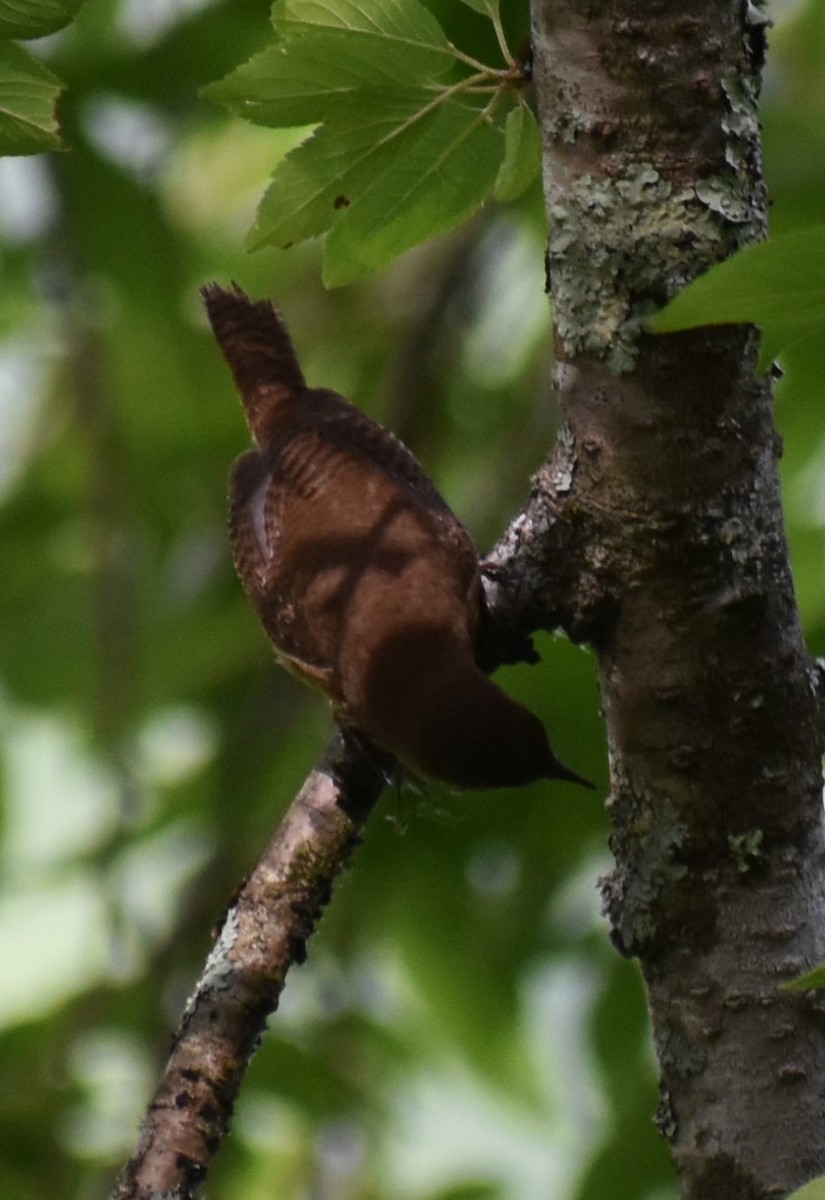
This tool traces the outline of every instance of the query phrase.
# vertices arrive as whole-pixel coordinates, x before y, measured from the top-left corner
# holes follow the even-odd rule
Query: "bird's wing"
[[[313,645],[313,632],[302,614],[283,594],[283,564],[279,555],[280,529],[284,504],[289,491],[289,483],[254,449],[241,455],[232,466],[229,484],[229,533],[235,567],[246,591],[251,599],[283,665],[313,686],[329,694],[333,686],[334,666],[322,647]]]
[[[413,456],[398,439],[334,393],[307,392],[298,418],[263,454],[251,451],[240,457],[233,470],[230,487],[230,533],[237,570],[283,663],[335,699],[353,597],[373,571],[396,573],[431,544],[446,568],[435,566],[436,588],[443,583],[445,603],[466,606],[466,628],[475,629],[482,600],[477,552],[471,538]]]
[[[419,503],[428,509],[440,512],[456,520],[455,516],[417,459],[398,437],[341,396],[325,389],[308,389],[301,402],[301,425],[309,424],[317,429],[330,446],[345,454],[355,455],[370,462],[410,492]]]
[[[363,471],[379,473],[417,508],[426,512],[435,537],[449,546],[455,558],[456,566],[466,578],[468,590],[480,606],[482,590],[480,582],[478,552],[469,533],[453,512],[411,451],[392,433],[336,393],[314,388],[304,395],[299,423],[284,439],[278,458],[278,473],[285,484],[310,499],[326,486],[334,490],[339,473],[350,468],[354,458],[361,463]]]

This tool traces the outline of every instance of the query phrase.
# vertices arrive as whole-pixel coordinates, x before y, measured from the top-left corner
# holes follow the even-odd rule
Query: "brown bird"
[[[251,301],[237,285],[228,290],[212,283],[202,289],[211,326],[234,377],[257,448],[241,454],[230,472],[230,534],[236,569],[283,665],[327,695],[342,727],[362,732],[416,773],[462,789],[518,786],[544,777],[587,783],[557,761],[537,716],[507,696],[477,668],[473,650],[484,603],[478,558],[473,542],[415,458],[398,439],[335,392],[307,386],[286,328],[269,301]]]

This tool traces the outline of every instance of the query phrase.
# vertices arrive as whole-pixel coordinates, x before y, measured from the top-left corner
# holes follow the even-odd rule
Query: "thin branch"
[[[360,841],[360,831],[383,790],[386,778],[381,765],[364,749],[338,736],[319,765],[312,771],[281,822],[271,842],[230,909],[190,1001],[163,1076],[144,1121],[137,1150],[125,1168],[112,1193],[112,1200],[156,1200],[160,1195],[186,1200],[193,1196],[228,1129],[234,1101],[269,1015],[276,1009],[289,966],[304,960],[306,943],[324,906],[330,899],[333,882]]]

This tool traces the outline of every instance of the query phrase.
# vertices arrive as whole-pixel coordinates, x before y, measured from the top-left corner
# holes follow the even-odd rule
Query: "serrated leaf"
[[[434,16],[417,0],[286,0],[282,5],[276,0],[273,9],[273,25],[278,35],[290,40],[297,35],[316,35],[320,30],[337,31],[340,37],[340,53],[349,55],[358,47],[357,53],[367,55],[378,69],[390,74],[400,82],[420,81],[448,70],[455,62],[448,40]]]
[[[806,1184],[788,1197],[788,1200],[825,1200],[825,1176],[820,1176]]]
[[[67,25],[72,20],[83,0],[0,0],[0,39],[19,38],[23,39],[36,38],[56,32]]]
[[[13,42],[0,43],[0,155],[27,155],[61,148],[55,109],[63,84],[40,61]]]
[[[281,41],[255,56],[223,79],[202,89],[200,95],[208,100],[223,103],[239,116],[256,123],[276,127],[287,127],[321,121],[358,88],[382,85],[393,88],[404,82],[376,65],[367,49],[362,46],[340,46],[340,39],[322,34]],[[410,82],[417,83],[418,79],[413,75]]]
[[[691,283],[664,308],[649,319],[648,325],[654,332],[663,333],[700,326],[727,323],[752,323],[761,327],[763,335],[759,366],[764,370],[787,347],[812,337],[825,335],[825,228],[821,226],[771,238],[766,242],[746,248]]]
[[[270,186],[262,201],[247,243],[252,250],[265,245],[284,247],[321,234],[329,228],[341,209],[356,200],[370,181],[375,181],[424,134],[437,117],[433,110],[421,115],[432,96],[423,90],[397,91],[391,95],[363,89],[339,106],[335,116],[286,157],[275,172]]]
[[[453,101],[440,107],[420,135],[394,162],[391,169],[372,179],[361,196],[338,215],[326,243],[323,274],[326,287],[342,286],[385,263],[420,242],[453,227],[472,213],[492,190],[501,157],[501,136],[478,109]]]
[[[502,202],[512,201],[524,192],[541,171],[541,135],[534,116],[526,105],[518,104],[508,115],[505,127],[505,143],[504,158],[497,175],[494,188],[495,198]]]
[[[825,964],[821,964],[802,975],[781,985],[781,990],[786,991],[803,990],[825,988]]]

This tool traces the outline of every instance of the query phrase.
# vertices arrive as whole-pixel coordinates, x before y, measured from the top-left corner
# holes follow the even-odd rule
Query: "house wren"
[[[232,468],[229,487],[231,544],[237,571],[282,664],[329,697],[338,724],[364,733],[416,773],[459,788],[517,787],[545,777],[587,783],[556,760],[538,717],[503,693],[475,664],[474,647],[484,602],[477,552],[470,537],[414,457],[397,438],[335,392],[307,386],[286,328],[270,302],[250,300],[242,290],[211,284],[202,289],[210,323],[238,387],[256,448],[242,454]]]

